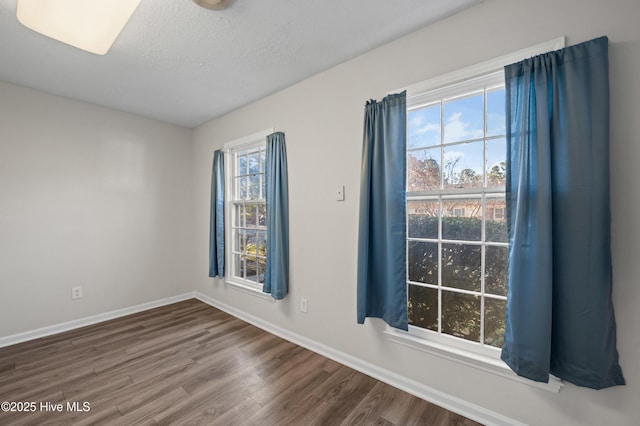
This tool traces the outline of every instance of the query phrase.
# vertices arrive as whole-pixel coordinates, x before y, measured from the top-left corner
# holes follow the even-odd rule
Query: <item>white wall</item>
[[[185,278],[191,275],[192,263],[191,130],[0,82],[0,337],[14,334],[160,299],[192,290],[192,284]],[[84,298],[71,301],[70,288],[79,285],[83,286]]]
[[[194,273],[196,289],[222,302],[255,315],[264,320],[443,391],[525,423],[545,425],[611,425],[636,424],[640,416],[640,336],[636,329],[640,321],[640,288],[637,284],[640,266],[636,258],[640,250],[640,193],[637,189],[640,171],[636,164],[640,156],[640,25],[640,3],[636,0],[599,1],[595,0],[490,0],[474,8],[391,43],[198,128],[195,132],[194,158],[196,267]],[[612,181],[614,292],[621,362],[628,386],[596,391],[568,385],[557,395],[393,344],[380,333],[379,322],[367,320],[366,326],[356,326],[356,261],[358,202],[363,109],[366,99],[383,97],[388,91],[565,35],[570,45],[602,35],[611,37]],[[273,304],[224,286],[219,280],[207,278],[209,192],[212,151],[226,142],[272,126],[286,133],[289,165],[290,203],[291,292],[287,300]],[[346,202],[334,202],[335,185],[346,184]],[[309,298],[309,314],[303,314],[297,309],[300,297]]]
[[[0,82],[0,337],[176,295],[194,289],[276,325],[445,392],[526,423],[546,425],[635,424],[640,417],[640,332],[640,289],[636,283],[640,273],[640,224],[639,169],[636,164],[640,154],[640,25],[640,3],[636,0],[564,0],[488,0],[483,4],[375,50],[192,131],[178,127]],[[366,99],[381,98],[389,91],[563,35],[573,44],[604,34],[611,39],[612,183],[614,301],[618,323],[618,349],[628,386],[596,391],[568,385],[556,395],[393,344],[380,333],[380,322],[367,320],[365,326],[356,326],[356,267],[358,203],[363,107]],[[274,304],[227,287],[219,281],[207,278],[209,192],[212,152],[224,143],[272,126],[286,133],[289,157],[291,232],[291,288],[289,298]],[[346,202],[333,201],[336,184],[346,184]],[[70,287],[83,285],[84,299],[70,301]],[[309,299],[309,314],[297,310],[300,297]]]

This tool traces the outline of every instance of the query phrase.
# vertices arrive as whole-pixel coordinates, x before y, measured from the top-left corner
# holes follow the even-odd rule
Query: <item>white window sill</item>
[[[563,381],[555,377],[551,376],[548,383],[536,382],[516,375],[502,360],[452,347],[444,344],[428,340],[414,336],[406,332],[387,326],[384,333],[395,343],[431,354],[449,360],[487,372],[518,382],[554,393],[558,393],[564,384]]]
[[[258,298],[272,302],[275,302],[275,299],[269,294],[262,292],[262,290],[256,287],[242,283],[234,281],[226,280],[225,284],[239,291],[253,296]]]

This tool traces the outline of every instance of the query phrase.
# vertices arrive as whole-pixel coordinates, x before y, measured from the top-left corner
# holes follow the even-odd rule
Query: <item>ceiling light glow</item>
[[[102,55],[106,54],[142,0],[17,0],[17,18],[21,24],[41,34],[64,43],[95,54]]]

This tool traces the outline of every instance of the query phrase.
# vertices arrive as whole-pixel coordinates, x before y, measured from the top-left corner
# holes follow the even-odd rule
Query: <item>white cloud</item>
[[[440,124],[431,122],[429,123],[425,123],[425,118],[421,115],[416,115],[411,119],[410,126],[414,129],[413,133],[417,135],[421,135],[430,132],[440,132]]]
[[[440,129],[439,124],[432,121],[428,121],[425,117],[418,115],[410,119],[410,130],[408,144],[409,148],[438,144],[440,139]]]
[[[439,124],[431,123],[427,123],[427,124],[415,130],[415,133],[419,134],[423,134],[429,132],[439,132],[440,128]]]
[[[410,120],[410,124],[413,129],[415,134],[423,134],[428,132],[432,132],[434,131],[439,132],[440,128],[439,123],[430,122],[426,122],[426,119],[421,115],[416,115]]]
[[[425,120],[423,119],[425,118],[420,115],[414,115],[412,119],[410,121],[410,125],[414,127],[417,127],[422,126]]]
[[[480,138],[484,135],[482,129],[469,129],[471,123],[462,121],[462,112],[456,112],[450,116],[445,125],[445,141],[457,141]]]

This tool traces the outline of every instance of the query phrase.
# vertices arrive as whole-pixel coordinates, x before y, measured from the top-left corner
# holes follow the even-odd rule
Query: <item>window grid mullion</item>
[[[444,166],[444,128],[445,130],[444,121],[444,104],[441,99],[439,108],[440,114],[440,143],[439,147],[440,151],[440,191],[443,191],[444,187],[444,174],[443,170]]]
[[[481,310],[480,312],[481,316],[481,320],[480,322],[481,326],[480,335],[480,344],[484,346],[485,338],[484,334],[485,330],[485,294],[486,260],[486,243],[485,245],[486,237],[486,197],[483,196],[482,203],[483,218],[482,223],[482,237],[481,260]]]
[[[503,138],[506,136],[504,135],[495,135],[491,136],[485,136],[477,138],[465,139],[461,141],[433,144],[429,144],[421,146],[409,148],[405,149],[407,154],[412,152],[423,151],[421,150],[436,148],[442,145],[449,147],[457,145],[463,145],[468,143],[481,141],[486,140],[493,140]]]
[[[245,152],[245,157],[246,173],[244,182],[245,190],[245,199],[249,199],[249,156],[248,152]],[[245,270],[246,272],[246,267]]]
[[[429,242],[434,243],[440,241],[446,244],[457,244],[476,245],[478,246],[483,245],[483,242],[479,240],[474,241],[466,240],[456,240],[444,239],[440,238],[436,240],[436,239],[423,238],[415,237],[409,237],[408,240],[410,241],[425,242]]]
[[[480,345],[484,347],[485,337],[485,287],[486,247],[484,243],[486,240],[486,195],[483,191],[482,198],[482,211],[481,234],[481,240],[482,244],[481,251],[481,286],[480,309]],[[487,133],[487,93],[486,88],[483,88],[483,164],[483,188],[486,188],[488,183],[487,168],[487,141],[486,137]]]
[[[241,256],[242,266],[242,278],[246,280],[247,278],[246,255],[245,256]]]
[[[490,187],[486,188],[478,188],[456,189],[447,189],[435,191],[422,191],[406,192],[407,200],[435,199],[440,196],[453,199],[458,198],[474,196],[478,198],[482,195],[497,195],[504,194],[505,192],[504,188],[495,188]]]
[[[438,252],[437,250],[438,259],[438,335],[442,334],[443,325],[442,322],[443,314],[442,291],[442,219],[443,213],[442,196],[442,192],[444,188],[444,132],[445,128],[444,123],[444,103],[441,98],[439,102],[440,122],[440,186],[439,188],[441,193],[438,196]]]
[[[442,308],[443,310],[442,301],[442,212],[442,200],[439,196],[438,205],[438,269],[438,334],[442,334]]]

